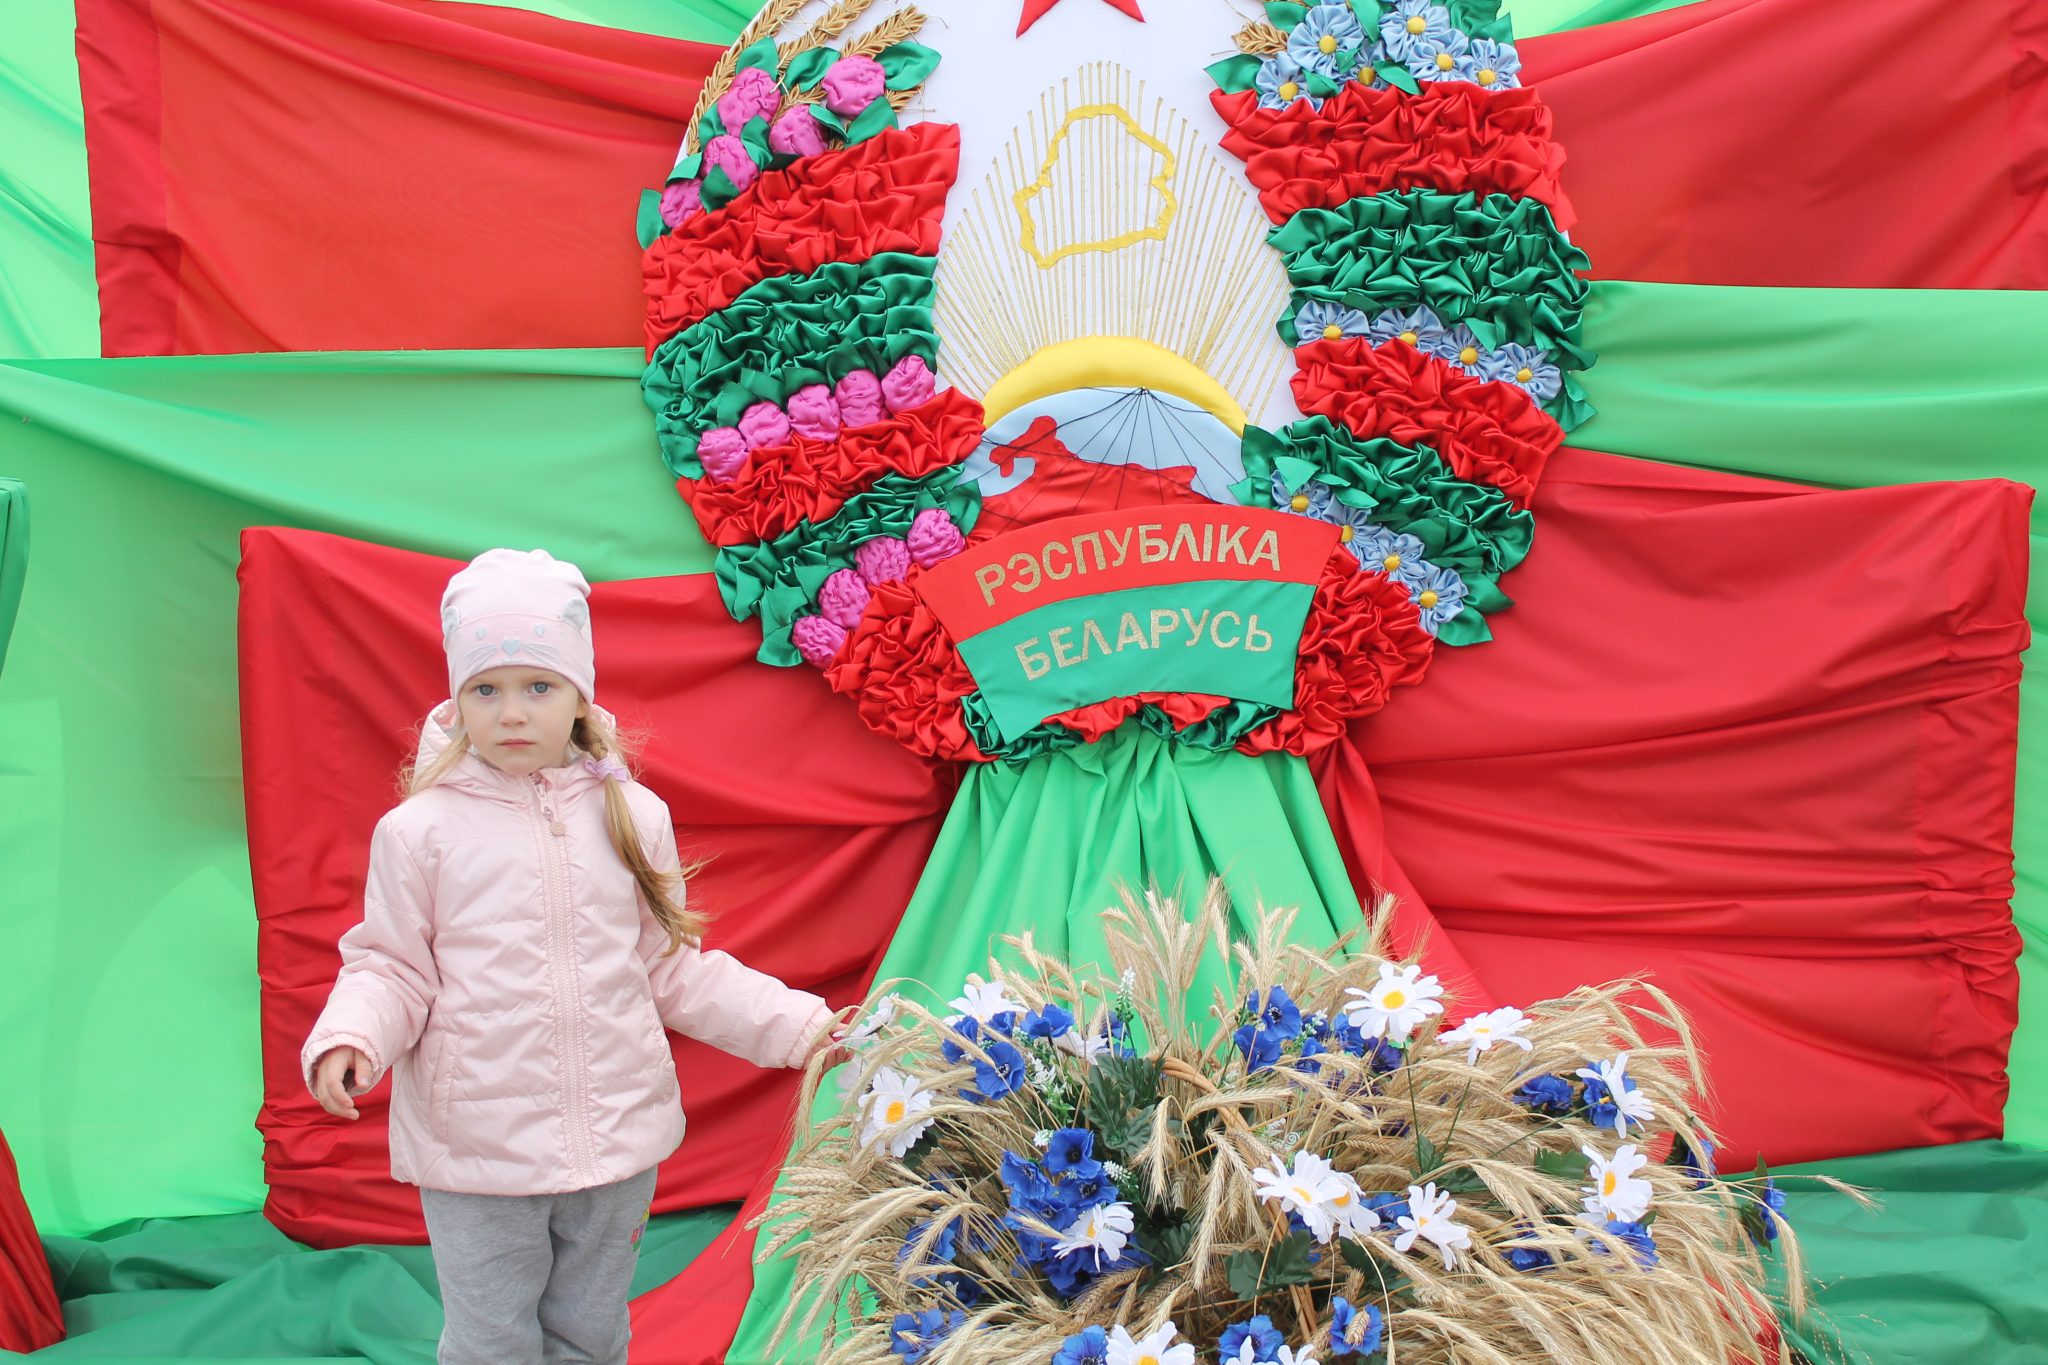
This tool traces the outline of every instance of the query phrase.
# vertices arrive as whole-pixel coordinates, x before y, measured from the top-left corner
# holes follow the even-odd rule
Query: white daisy
[[[1447,1271],[1454,1269],[1454,1251],[1470,1249],[1470,1230],[1452,1219],[1458,1207],[1453,1196],[1438,1191],[1434,1182],[1422,1187],[1410,1186],[1408,1192],[1409,1213],[1396,1220],[1402,1230],[1394,1239],[1395,1250],[1406,1254],[1419,1238],[1429,1241],[1439,1250]]]
[[[1056,1245],[1061,1253],[1093,1249],[1096,1264],[1099,1269],[1106,1255],[1112,1262],[1121,1256],[1134,1229],[1134,1215],[1129,1205],[1121,1201],[1088,1209],[1066,1229]]]
[[[1330,1210],[1338,1232],[1359,1241],[1379,1227],[1381,1221],[1377,1212],[1367,1205],[1361,1188],[1355,1178],[1345,1172],[1334,1172],[1339,1189],[1325,1201]]]
[[[1260,1168],[1254,1172],[1262,1198],[1277,1200],[1285,1210],[1299,1215],[1319,1242],[1327,1242],[1334,1233],[1336,1218],[1332,1200],[1346,1191],[1337,1173],[1328,1161],[1310,1152],[1296,1152],[1291,1172],[1278,1156],[1272,1158],[1272,1168]]]
[[[1368,990],[1347,987],[1347,994],[1356,998],[1344,1007],[1349,1024],[1367,1038],[1387,1037],[1392,1042],[1404,1042],[1427,1017],[1441,1013],[1443,988],[1435,976],[1422,976],[1420,967],[1413,964],[1397,969],[1390,963],[1380,963],[1380,980]]]
[[[1522,1011],[1513,1007],[1505,1007],[1471,1017],[1457,1029],[1439,1035],[1439,1042],[1449,1045],[1469,1044],[1468,1064],[1475,1064],[1479,1055],[1488,1051],[1494,1043],[1512,1043],[1528,1053],[1534,1045],[1520,1032],[1530,1021]]]
[[[879,1035],[882,1030],[895,1019],[900,998],[892,992],[875,1003],[860,1019],[856,1025],[843,1040],[849,1048],[857,1048]]]
[[[1283,1344],[1280,1349],[1277,1365],[1318,1365],[1317,1358],[1310,1346],[1305,1345],[1297,1351]]]
[[[988,1023],[997,1015],[1005,1012],[1024,1013],[1024,1006],[1006,996],[1003,982],[1000,978],[984,983],[978,975],[970,975],[964,984],[963,995],[950,1001],[951,1007],[962,1015],[972,1017],[981,1023]]]
[[[1105,1033],[1086,1034],[1078,1029],[1072,1029],[1054,1040],[1054,1048],[1076,1057],[1092,1067],[1111,1050],[1111,1040]]]
[[[1596,1149],[1586,1146],[1581,1149],[1590,1161],[1590,1177],[1593,1183],[1583,1188],[1585,1210],[1607,1220],[1623,1222],[1640,1221],[1647,1212],[1653,1195],[1653,1185],[1633,1174],[1649,1163],[1633,1144],[1621,1144],[1611,1160],[1603,1158]]]
[[[1654,1118],[1654,1109],[1649,1097],[1634,1088],[1634,1082],[1626,1076],[1626,1064],[1629,1053],[1625,1049],[1618,1052],[1612,1061],[1595,1063],[1593,1067],[1579,1069],[1573,1074],[1590,1082],[1597,1082],[1605,1088],[1605,1101],[1593,1102],[1589,1096],[1589,1107],[1595,1111],[1595,1126],[1608,1126],[1607,1117],[1598,1113],[1600,1109],[1609,1107],[1613,1110],[1612,1125],[1618,1133],[1625,1134],[1628,1121],[1646,1125]]]
[[[1121,1324],[1113,1329],[1107,1345],[1106,1365],[1196,1365],[1196,1352],[1193,1344],[1174,1341],[1178,1333],[1173,1322],[1169,1321],[1143,1338],[1134,1339]]]
[[[889,1068],[881,1068],[860,1101],[865,1112],[861,1139],[863,1146],[872,1147],[881,1143],[891,1158],[901,1158],[921,1137],[933,1120],[919,1117],[929,1110],[935,1097],[932,1092],[920,1088],[915,1078]]]

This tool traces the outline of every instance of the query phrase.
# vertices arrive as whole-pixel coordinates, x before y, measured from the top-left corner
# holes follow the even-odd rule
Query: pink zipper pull
[[[548,821],[551,835],[563,838],[566,834],[566,829],[563,823],[557,816],[552,801],[552,795],[548,793],[545,782],[539,774],[532,774],[532,781],[540,793],[544,818]]]

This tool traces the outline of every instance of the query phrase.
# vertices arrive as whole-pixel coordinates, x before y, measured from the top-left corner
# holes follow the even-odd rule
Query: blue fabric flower
[[[1021,1025],[1022,1036],[1050,1041],[1063,1036],[1073,1028],[1075,1022],[1074,1017],[1070,1012],[1054,1004],[1048,1004],[1041,1009],[1026,1015]]]
[[[1311,1060],[1325,1052],[1324,1044],[1312,1035],[1304,1035],[1301,1041],[1300,1054],[1301,1061],[1299,1069],[1305,1074],[1318,1075],[1322,1064]]]
[[[1099,1162],[1093,1162],[1094,1170],[1073,1173],[1061,1180],[1057,1188],[1064,1207],[1063,1216],[1067,1222],[1094,1207],[1113,1202],[1119,1197],[1117,1187],[1109,1181]]]
[[[1249,1339],[1253,1344],[1256,1360],[1270,1362],[1277,1358],[1280,1347],[1285,1344],[1285,1339],[1273,1325],[1269,1316],[1263,1314],[1225,1328],[1219,1339],[1219,1352],[1224,1361],[1234,1361],[1240,1356],[1242,1343]]]
[[[1264,1031],[1278,1033],[1283,1039],[1290,1040],[1300,1035],[1302,1018],[1300,1009],[1283,987],[1275,986],[1267,991],[1262,999],[1256,992],[1246,998],[1245,1009],[1254,1015],[1257,1026]]]
[[[938,1235],[924,1259],[931,1262],[951,1262],[957,1253],[960,1226],[958,1218],[949,1221]],[[896,1258],[899,1264],[905,1264],[915,1253],[915,1248],[931,1228],[931,1220],[919,1220],[912,1225],[898,1250]]]
[[[1447,329],[1424,348],[1431,354],[1466,372],[1475,373],[1488,357],[1489,351],[1467,324],[1460,323]]]
[[[1044,1162],[1045,1168],[1056,1176],[1072,1173],[1078,1176],[1089,1176],[1101,1173],[1101,1163],[1092,1156],[1094,1134],[1089,1129],[1069,1127],[1058,1130],[1052,1134]]]
[[[1555,1254],[1536,1246],[1510,1243],[1502,1248],[1504,1257],[1513,1269],[1525,1273],[1538,1271],[1556,1265]],[[1520,1222],[1515,1225],[1518,1235],[1532,1235],[1535,1230],[1528,1222]]]
[[[1100,1278],[1150,1264],[1149,1259],[1132,1244],[1117,1259],[1097,1265],[1094,1251],[1084,1250],[1054,1255],[1045,1259],[1039,1267],[1062,1298],[1072,1299]]]
[[[1306,99],[1314,109],[1320,110],[1322,101],[1309,93],[1306,72],[1286,54],[1276,54],[1262,62],[1255,78],[1259,106],[1265,108],[1285,108]]]
[[[1492,382],[1509,382],[1522,388],[1539,402],[1545,402],[1557,396],[1562,387],[1562,373],[1559,367],[1550,361],[1545,350],[1509,341],[1483,359],[1477,372],[1479,378]]]
[[[952,1299],[964,1308],[972,1308],[979,1305],[987,1296],[986,1291],[981,1282],[962,1272],[952,1271],[939,1274],[933,1282],[939,1290],[951,1295]]]
[[[1429,570],[1424,557],[1425,546],[1419,538],[1377,526],[1374,531],[1354,542],[1354,546],[1364,543],[1356,552],[1364,566],[1386,574],[1411,585]]]
[[[1341,544],[1363,565],[1365,544],[1376,533],[1386,529],[1371,521],[1375,509],[1368,507],[1358,507],[1339,501],[1332,501],[1325,518],[1340,529]]]
[[[1108,1357],[1108,1334],[1102,1326],[1090,1326],[1066,1338],[1053,1356],[1050,1365],[1106,1365]]]
[[[900,1313],[894,1316],[890,1335],[892,1352],[903,1358],[907,1365],[917,1365],[942,1341],[965,1322],[965,1313],[956,1310],[949,1314],[939,1309],[928,1309],[916,1314]]]
[[[1278,509],[1320,518],[1327,510],[1333,497],[1332,488],[1318,480],[1311,478],[1298,487],[1290,487],[1284,474],[1276,469],[1271,478],[1271,492],[1274,506]],[[1301,506],[1295,506],[1296,498],[1307,499]]]
[[[978,1104],[1001,1099],[1024,1086],[1027,1070],[1024,1056],[1014,1044],[1005,1039],[998,1039],[983,1045],[988,1060],[974,1062],[975,1085],[963,1088],[963,1095]]]
[[[1377,345],[1399,339],[1428,351],[1446,329],[1441,319],[1429,307],[1418,307],[1411,310],[1386,310],[1375,317],[1369,326],[1368,335]]]
[[[1026,1213],[1044,1222],[1053,1223],[1064,1210],[1064,1203],[1054,1182],[1038,1162],[1028,1160],[1013,1152],[1005,1152],[999,1167],[999,1177],[1010,1197],[1012,1211]]]
[[[1573,1087],[1566,1078],[1555,1075],[1540,1075],[1531,1078],[1518,1089],[1514,1096],[1516,1102],[1538,1112],[1561,1114],[1569,1112],[1574,1098]]]
[[[1389,1073],[1400,1068],[1405,1059],[1401,1051],[1383,1038],[1368,1038],[1347,1020],[1337,1025],[1333,1035],[1339,1046],[1349,1054],[1366,1058],[1374,1072]]]
[[[1302,304],[1295,314],[1296,333],[1299,344],[1304,345],[1319,341],[1368,336],[1371,322],[1362,311],[1329,300],[1309,299]]]
[[[1365,31],[1347,3],[1322,3],[1310,8],[1288,37],[1287,54],[1296,65],[1305,70],[1313,70],[1336,79],[1348,77],[1356,68],[1359,55],[1366,42]]]
[[[1785,1195],[1772,1178],[1767,1178],[1759,1199],[1764,1208],[1757,1211],[1762,1234],[1761,1245],[1767,1246],[1777,1240],[1779,1235],[1778,1220],[1770,1215],[1774,1213],[1782,1215],[1785,1205]]]
[[[1317,1011],[1303,1017],[1303,1028],[1308,1035],[1319,1042],[1327,1042],[1333,1034],[1328,1014],[1322,1011]]]
[[[1653,1236],[1646,1225],[1638,1221],[1623,1222],[1610,1220],[1601,1225],[1606,1232],[1621,1240],[1630,1247],[1637,1263],[1646,1268],[1653,1267],[1660,1263]],[[1591,1243],[1596,1254],[1606,1254],[1607,1248],[1597,1240]]]
[[[1470,81],[1472,71],[1469,55],[1469,40],[1461,33],[1453,31],[1444,37],[1424,39],[1414,44],[1403,63],[1419,82]]]
[[[1455,33],[1449,10],[1428,0],[1396,0],[1395,5],[1381,17],[1381,39],[1388,56],[1397,61],[1408,63],[1412,54],[1425,44],[1447,40]]]
[[[1250,1024],[1239,1026],[1233,1033],[1233,1041],[1245,1058],[1248,1072],[1258,1072],[1271,1067],[1281,1056],[1285,1042],[1281,1037]]]
[[[1355,1306],[1342,1296],[1334,1296],[1331,1301],[1333,1319],[1329,1337],[1332,1356],[1371,1355],[1379,1349],[1383,1328],[1380,1311],[1371,1304]],[[1356,1342],[1351,1340],[1354,1321],[1364,1318],[1364,1326],[1359,1328]]]
[[[1405,1195],[1388,1192],[1366,1194],[1364,1200],[1366,1207],[1378,1214],[1383,1227],[1393,1228],[1399,1218],[1412,1215]]]
[[[1427,572],[1413,578],[1403,577],[1420,612],[1422,625],[1432,635],[1436,635],[1443,624],[1463,610],[1468,589],[1460,576],[1451,569],[1431,566]]]
[[[941,1044],[941,1054],[949,1064],[957,1064],[969,1054],[961,1043],[978,1043],[981,1038],[981,1023],[971,1016],[963,1016],[947,1025],[948,1034]]]
[[[1467,55],[1469,74],[1467,78],[1489,90],[1513,89],[1519,85],[1520,57],[1512,44],[1477,38],[1469,40]]]

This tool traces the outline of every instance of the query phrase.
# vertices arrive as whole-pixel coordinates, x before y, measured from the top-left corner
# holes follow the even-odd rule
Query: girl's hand
[[[823,1070],[829,1070],[850,1060],[852,1053],[842,1044],[846,1029],[842,1026],[820,1036],[806,1062],[806,1066],[817,1065]]]
[[[360,1083],[360,1078],[367,1077],[372,1069],[368,1057],[355,1047],[341,1046],[329,1050],[321,1056],[315,1066],[313,1093],[325,1111],[335,1116],[355,1120],[360,1116],[350,1097],[364,1093],[370,1088]]]

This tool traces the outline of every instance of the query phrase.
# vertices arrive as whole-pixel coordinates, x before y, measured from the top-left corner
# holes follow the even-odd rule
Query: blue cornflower
[[[1274,508],[1319,518],[1326,512],[1334,496],[1330,486],[1314,478],[1308,479],[1298,487],[1290,486],[1285,474],[1276,469],[1271,478],[1271,492]]]
[[[1044,1162],[1046,1169],[1055,1175],[1072,1174],[1078,1176],[1092,1176],[1100,1173],[1102,1164],[1091,1155],[1095,1135],[1086,1128],[1062,1128],[1052,1134]]]
[[[1320,110],[1322,101],[1309,93],[1306,72],[1286,54],[1277,54],[1263,61],[1254,81],[1260,107],[1268,108],[1286,108],[1306,99],[1314,109]]]
[[[1024,1017],[1020,1030],[1023,1036],[1049,1041],[1064,1036],[1073,1028],[1075,1020],[1070,1012],[1055,1004],[1048,1004],[1041,1009],[1032,1012]]]
[[[1574,1098],[1572,1085],[1566,1078],[1555,1075],[1540,1075],[1531,1078],[1518,1089],[1514,1096],[1516,1102],[1536,1111],[1555,1114],[1569,1113]]]
[[[907,1365],[917,1365],[941,1342],[965,1322],[965,1314],[957,1310],[949,1314],[939,1309],[928,1309],[916,1314],[900,1313],[894,1316],[890,1335],[892,1352],[903,1358]]]
[[[1425,547],[1420,539],[1412,535],[1397,533],[1383,527],[1377,527],[1362,538],[1362,548],[1354,540],[1354,546],[1363,566],[1410,584],[1428,569],[1424,559]]]
[[[958,1219],[948,1220],[923,1258],[931,1262],[950,1263],[957,1253],[960,1224]],[[907,1262],[915,1253],[915,1249],[932,1227],[930,1220],[919,1220],[912,1225],[898,1250],[896,1258],[899,1264]]]
[[[1466,323],[1461,322],[1448,328],[1425,348],[1429,353],[1459,369],[1475,373],[1488,357],[1489,352],[1479,338]]]
[[[1455,32],[1449,10],[1428,0],[1396,0],[1395,5],[1381,17],[1381,38],[1388,55],[1396,61],[1407,62],[1413,53],[1425,44],[1446,39]]]
[[[1283,987],[1275,986],[1267,991],[1262,999],[1256,992],[1246,998],[1245,1009],[1256,1016],[1256,1022],[1263,1031],[1278,1033],[1283,1039],[1292,1039],[1300,1035],[1302,1023],[1301,1011]]]
[[[1329,1336],[1332,1355],[1371,1355],[1379,1349],[1383,1329],[1380,1310],[1369,1304],[1355,1306],[1342,1296],[1334,1296],[1331,1302],[1333,1318]]]
[[[1762,1233],[1761,1245],[1767,1246],[1777,1240],[1779,1235],[1778,1219],[1773,1214],[1782,1215],[1785,1205],[1785,1194],[1768,1176],[1759,1198],[1763,1208],[1758,1209],[1757,1216]]]
[[[1557,396],[1562,387],[1562,372],[1543,349],[1509,341],[1483,359],[1476,374],[1485,381],[1514,383],[1538,402],[1545,402]]]
[[[1366,44],[1365,30],[1347,3],[1325,3],[1314,5],[1288,36],[1287,54],[1300,68],[1317,71],[1332,78],[1348,77],[1355,69],[1360,51]]]
[[[1050,1365],[1107,1365],[1108,1353],[1108,1334],[1102,1326],[1090,1326],[1066,1338],[1052,1358]]]
[[[1609,1221],[1594,1224],[1631,1247],[1636,1263],[1645,1268],[1654,1267],[1660,1262],[1653,1237],[1648,1227],[1640,1221]],[[1591,1243],[1596,1254],[1606,1254],[1607,1247],[1596,1240]]]
[[[941,1044],[941,1054],[949,1064],[958,1064],[968,1053],[961,1043],[978,1043],[981,1038],[981,1023],[972,1016],[961,1016],[946,1023],[948,1034]]]
[[[1399,1218],[1412,1215],[1405,1195],[1388,1192],[1365,1194],[1364,1204],[1379,1216],[1382,1228],[1393,1228]]]
[[[1444,36],[1426,38],[1412,44],[1404,63],[1418,81],[1470,81],[1472,73],[1469,54],[1469,40],[1464,34],[1453,31]]]
[[[1286,1340],[1273,1325],[1269,1316],[1263,1314],[1225,1328],[1219,1339],[1219,1353],[1225,1361],[1236,1360],[1241,1354],[1241,1345],[1249,1339],[1253,1344],[1255,1358],[1260,1361],[1273,1361]]]
[[[1311,299],[1304,302],[1296,312],[1295,323],[1298,344],[1305,345],[1320,341],[1329,341],[1368,336],[1371,322],[1362,311],[1332,301]]]
[[[1026,1076],[1026,1063],[1023,1055],[1014,1044],[1005,1039],[999,1039],[983,1045],[988,1061],[976,1061],[974,1065],[975,1085],[963,1088],[962,1094],[978,1104],[1000,1099],[1023,1087]]]
[[[1250,1023],[1236,1029],[1233,1034],[1233,1041],[1245,1058],[1248,1072],[1257,1072],[1271,1067],[1281,1057],[1285,1040],[1278,1035],[1258,1028]]]
[[[1712,1142],[1702,1137],[1698,1139],[1696,1147],[1681,1137],[1677,1141],[1673,1155],[1678,1165],[1694,1177],[1694,1188],[1703,1190],[1708,1188],[1716,1171],[1716,1148]]]
[[[1470,40],[1468,48],[1469,79],[1489,90],[1513,89],[1519,85],[1520,57],[1512,44],[1477,38]]]

